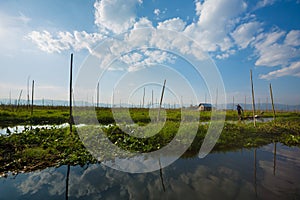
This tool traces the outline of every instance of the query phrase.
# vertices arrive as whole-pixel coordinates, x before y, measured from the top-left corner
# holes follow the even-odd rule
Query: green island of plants
[[[39,107],[36,108],[32,118],[24,106],[17,111],[13,111],[6,107],[1,107],[0,112],[1,126],[6,125],[11,125],[24,124],[28,125],[26,130],[21,133],[13,133],[0,136],[0,175],[4,176],[9,172],[19,173],[41,169],[52,166],[58,166],[66,164],[75,165],[84,165],[90,163],[95,163],[118,156],[122,157],[130,154],[122,155],[117,152],[109,151],[108,148],[101,143],[101,139],[96,139],[103,137],[108,138],[112,144],[116,145],[127,152],[150,152],[155,151],[169,144],[174,138],[178,134],[179,126],[182,126],[179,139],[177,141],[179,145],[189,145],[186,151],[182,156],[183,158],[197,155],[209,128],[210,112],[201,112],[200,115],[200,122],[209,122],[197,124],[197,133],[192,135],[191,126],[191,122],[187,119],[181,123],[181,115],[179,109],[167,110],[167,117],[166,122],[161,124],[162,128],[153,136],[153,131],[157,129],[157,124],[149,124],[150,120],[148,109],[130,109],[130,115],[136,125],[125,125],[116,124],[110,108],[102,108],[97,110],[97,116],[98,120],[102,126],[89,124],[89,116],[80,115],[87,125],[79,128],[73,127],[73,131],[71,134],[69,128],[61,128],[41,129],[43,128],[30,129],[30,123],[35,124],[56,124],[68,122],[68,109],[64,107],[45,108]],[[257,122],[256,127],[251,123],[245,121],[237,122],[237,116],[235,112],[231,111],[226,112],[226,120],[220,136],[212,151],[231,151],[243,148],[251,148],[258,147],[275,142],[279,142],[285,145],[300,147],[300,117],[299,113],[278,113],[275,121],[261,123]],[[85,146],[93,146],[97,153],[101,156],[96,159],[92,156],[92,152],[87,150]],[[185,117],[192,118],[199,115],[198,111],[186,111]],[[134,132],[135,134],[145,136],[140,138],[129,135],[128,132]],[[271,113],[265,113],[265,116],[272,117]],[[193,143],[189,144],[189,140],[192,136]]]

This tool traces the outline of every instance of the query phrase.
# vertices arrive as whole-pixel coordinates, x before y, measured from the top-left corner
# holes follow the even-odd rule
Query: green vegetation
[[[199,118],[199,112],[196,111],[186,110],[181,114],[179,109],[173,109],[167,110],[167,119],[165,123],[161,122],[157,124],[153,123],[149,124],[151,113],[148,109],[130,109],[130,116],[137,125],[128,125],[125,115],[125,109],[119,108],[116,110],[118,114],[123,120],[124,123],[116,125],[110,108],[101,108],[96,111],[98,120],[103,125],[111,125],[102,127],[91,125],[75,129],[75,132],[70,133],[68,128],[54,129],[41,129],[37,128],[32,130],[28,127],[24,132],[17,134],[4,135],[0,136],[0,174],[10,171],[20,172],[23,171],[30,171],[51,166],[59,166],[64,164],[79,165],[98,162],[87,150],[84,145],[93,146],[97,152],[101,156],[97,158],[101,160],[111,158],[115,156],[128,156],[128,154],[123,155],[119,152],[107,151],[110,148],[101,144],[101,137],[107,138],[115,145],[129,152],[150,152],[162,148],[179,135],[176,139],[177,143],[190,146],[183,157],[188,157],[197,155],[207,133],[209,123],[204,123],[197,125],[198,129],[194,139],[192,133],[193,133],[192,126],[193,120]],[[222,133],[213,151],[226,151],[247,148],[259,147],[274,142],[279,142],[287,145],[300,146],[300,117],[299,113],[277,113],[276,121],[264,123],[258,123],[254,128],[252,123],[243,122],[237,122],[237,113],[229,110],[226,114],[226,119],[235,121],[236,123],[225,122]],[[8,107],[0,107],[0,113],[1,125],[31,124],[58,124],[68,122],[68,107],[35,107],[33,118],[25,107],[20,107],[17,112],[13,111]],[[80,120],[88,124],[92,124],[91,116],[83,108],[79,113]],[[209,121],[212,112],[201,112],[200,114],[200,121]],[[139,138],[132,136],[126,133],[132,133],[145,137]],[[271,117],[272,113],[265,113],[264,116]],[[189,145],[189,139],[193,139],[192,145]],[[181,118],[183,118],[183,122],[180,124]],[[80,139],[77,131],[80,131]]]
[[[65,106],[53,106],[55,107],[47,106],[34,106],[33,116],[30,115],[30,110],[25,106],[20,106],[17,111],[15,107],[9,106],[5,106],[1,105],[0,108],[0,127],[4,127],[18,125],[28,125],[30,124],[35,125],[50,124],[50,125],[66,123],[69,121],[69,108]],[[166,109],[167,116],[167,120],[175,122],[181,121],[182,116],[184,121],[189,121],[196,118],[200,116],[200,121],[203,122],[210,121],[211,117],[211,112],[209,111],[200,112],[193,110],[183,109],[184,115],[181,114],[181,109]],[[149,109],[131,108],[129,110],[132,121],[141,125],[146,124],[150,122]],[[96,110],[98,122],[101,124],[106,125],[115,123],[114,116],[111,108],[97,108]],[[93,119],[89,112],[87,112],[85,107],[76,107],[75,118],[77,117],[81,123],[89,124],[93,124]],[[275,116],[279,119],[284,118],[296,118],[294,119],[300,118],[300,113],[296,112],[277,112]],[[230,111],[226,111],[226,121],[236,121],[238,118],[236,111],[228,110]],[[121,108],[114,108],[115,112],[122,118],[123,117],[124,122],[129,122],[127,118],[122,116],[126,116],[127,109]],[[244,117],[249,119],[252,115],[252,111],[245,111]],[[273,113],[271,112],[266,112],[261,115],[263,117],[273,117]]]

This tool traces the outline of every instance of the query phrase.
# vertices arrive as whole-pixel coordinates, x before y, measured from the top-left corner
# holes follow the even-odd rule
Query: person
[[[243,109],[238,103],[237,108],[237,109],[239,120],[241,120],[242,119],[242,115]]]

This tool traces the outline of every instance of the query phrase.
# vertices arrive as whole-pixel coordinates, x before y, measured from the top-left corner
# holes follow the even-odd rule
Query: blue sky
[[[184,38],[188,38],[208,55],[215,64],[206,66],[218,69],[223,80],[227,102],[232,102],[233,95],[236,102],[244,102],[244,97],[249,104],[251,92],[250,87],[249,70],[253,69],[253,73],[256,101],[265,102],[269,95],[269,83],[272,83],[276,103],[291,104],[300,104],[300,0],[273,0],[249,1],[235,0],[227,1],[223,0],[189,1],[175,0],[171,1],[165,0],[103,0],[99,1],[91,0],[75,0],[71,1],[51,0],[1,0],[0,5],[0,68],[1,72],[0,87],[0,98],[8,98],[10,91],[13,98],[17,98],[21,89],[25,99],[28,76],[36,81],[36,98],[64,100],[68,99],[68,81],[70,53],[74,53],[74,73],[76,77],[80,75],[80,68],[84,67],[87,56],[94,53],[94,48],[109,38],[118,38],[125,41],[124,33],[133,33],[142,27],[155,31],[167,29],[182,35],[181,42]],[[146,102],[150,101],[150,91],[154,90],[155,100],[161,91],[159,86],[166,77],[169,92],[165,101],[171,103],[178,102],[181,97],[186,104],[204,101],[206,95],[212,98],[211,103],[215,101],[216,89],[210,91],[204,80],[198,77],[193,77],[193,68],[185,60],[184,43],[181,50],[183,59],[165,50],[173,50],[173,46],[163,49],[170,42],[174,42],[179,37],[159,38],[152,35],[148,37],[146,30],[145,34],[135,35],[130,41],[137,43],[133,47],[139,47],[139,37],[147,37],[155,49],[125,51],[122,57],[111,65],[103,77],[99,79],[102,87],[101,100],[105,104],[111,101],[114,90],[114,102],[132,102],[139,105],[144,86],[147,91]],[[91,92],[84,95],[81,100],[92,99],[94,87]],[[196,99],[190,92],[187,85],[182,82],[186,82],[196,91]],[[133,99],[127,101],[125,93],[132,94]],[[140,80],[151,82],[152,77],[152,86]],[[136,91],[126,91],[127,86],[132,89]],[[119,81],[123,87],[116,88]],[[177,97],[172,96],[171,91],[175,92]],[[221,94],[218,101],[223,102]],[[185,47],[192,49],[193,45]],[[128,86],[134,82],[134,87]],[[115,53],[112,47],[110,52]],[[121,79],[125,76],[131,77]]]

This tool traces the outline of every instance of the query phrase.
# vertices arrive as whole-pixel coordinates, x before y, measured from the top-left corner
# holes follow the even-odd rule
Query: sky
[[[269,91],[269,84],[272,84],[275,103],[295,105],[300,103],[300,0],[230,0],[207,0],[203,1],[183,0],[74,0],[70,1],[52,0],[0,0],[0,99],[17,98],[23,89],[22,98],[26,99],[28,82],[35,80],[35,99],[68,100],[68,90],[70,54],[74,53],[74,89],[77,100],[95,101],[95,89],[98,81],[100,85],[100,101],[104,103],[124,103],[141,104],[144,88],[146,93],[144,103],[149,103],[153,100],[151,94],[153,90],[155,104],[159,101],[163,80],[167,80],[165,102],[171,104],[181,102],[185,104],[194,104],[205,101],[214,103],[233,102],[251,102],[250,68],[253,72],[253,77],[256,102],[270,102]],[[91,83],[90,88],[82,90],[83,80]],[[82,78],[85,69],[90,71]],[[192,59],[199,64],[191,63]],[[94,57],[96,62],[90,62]],[[200,69],[200,75],[196,69]]]

